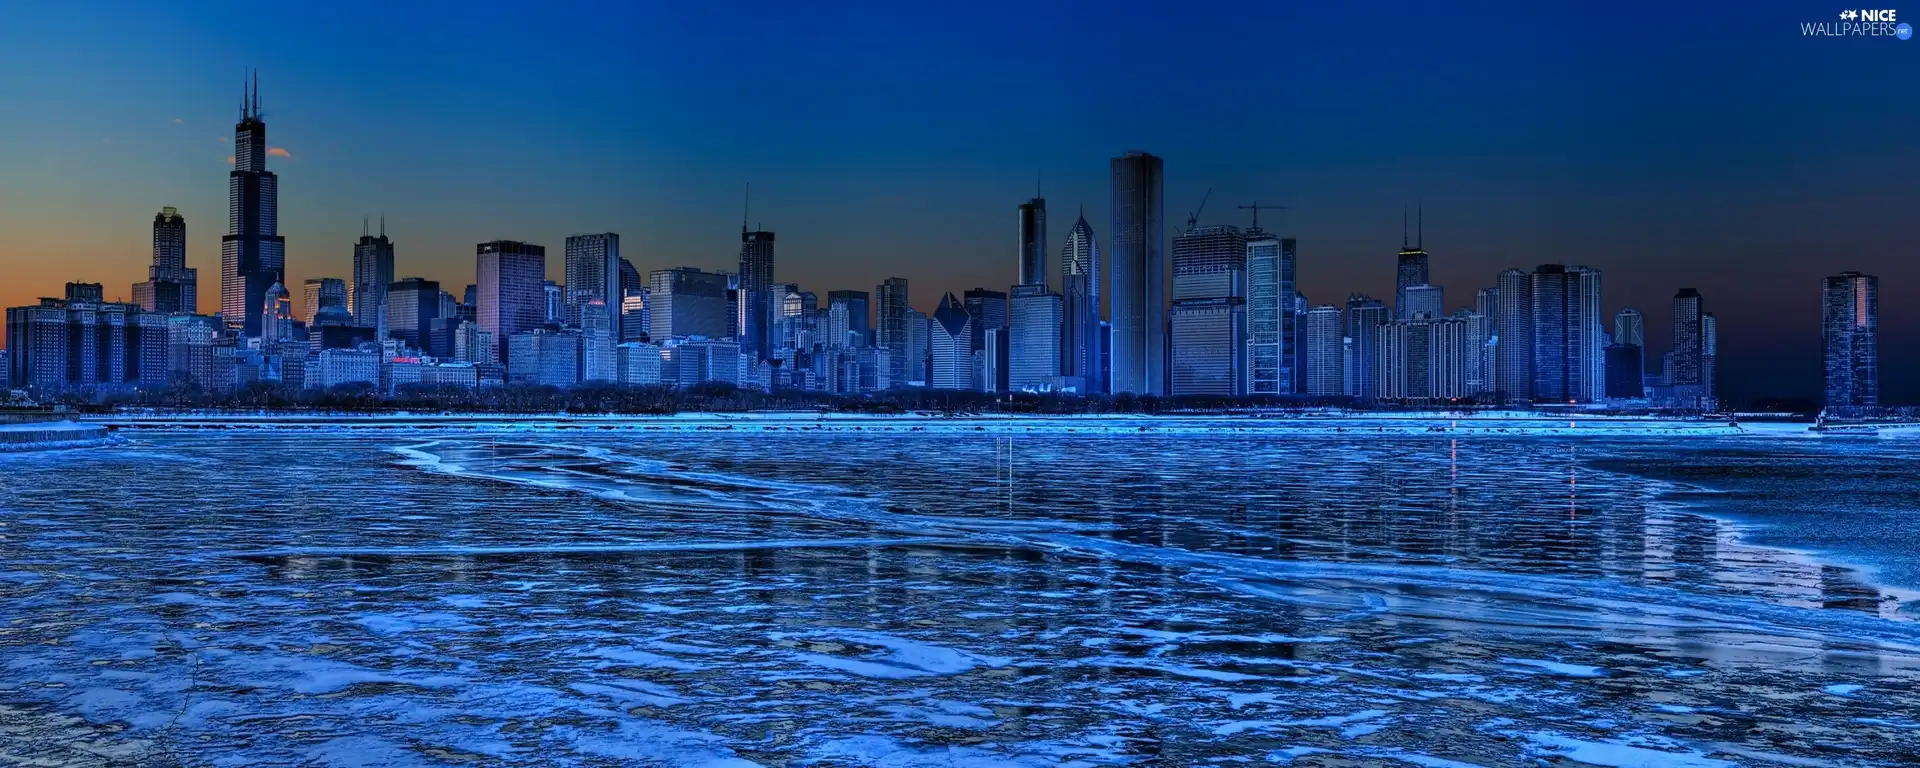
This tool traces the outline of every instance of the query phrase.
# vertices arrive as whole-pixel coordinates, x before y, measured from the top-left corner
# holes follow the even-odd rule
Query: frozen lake
[[[128,433],[124,445],[0,459],[0,762],[57,765],[1100,765],[1289,764],[1303,766],[1894,766],[1920,762],[1920,603],[1920,492],[1920,440],[1736,436],[1560,438],[1495,435],[700,433],[267,431]]]

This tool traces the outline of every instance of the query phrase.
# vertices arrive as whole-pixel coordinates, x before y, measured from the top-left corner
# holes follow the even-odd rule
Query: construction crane
[[[1259,226],[1258,221],[1259,211],[1263,208],[1271,210],[1282,210],[1289,209],[1291,206],[1279,205],[1263,205],[1256,201],[1249,205],[1240,205],[1236,208],[1243,209],[1249,209],[1253,211],[1253,218],[1252,225],[1257,230]]]
[[[1204,211],[1205,206],[1210,198],[1212,189],[1210,187],[1203,197],[1203,199],[1196,211],[1190,214],[1188,224],[1188,230],[1190,231],[1196,228],[1199,213]]]

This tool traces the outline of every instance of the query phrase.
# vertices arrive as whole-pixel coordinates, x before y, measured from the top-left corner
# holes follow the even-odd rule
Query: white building
[[[932,374],[928,384],[936,389],[973,390],[978,388],[978,376],[973,366],[974,358],[972,343],[973,319],[952,293],[946,293],[931,319],[931,345]]]
[[[315,357],[314,363],[308,366],[305,372],[305,386],[312,389],[327,389],[349,383],[364,383],[377,386],[381,378],[382,355],[375,347],[367,346],[356,349],[323,349]]]
[[[618,342],[610,306],[599,299],[590,299],[576,306],[581,315],[582,337],[582,381],[614,381],[618,379],[614,348]]]
[[[615,349],[620,383],[633,386],[655,386],[662,383],[662,358],[660,346],[652,343],[628,342],[620,345]]]

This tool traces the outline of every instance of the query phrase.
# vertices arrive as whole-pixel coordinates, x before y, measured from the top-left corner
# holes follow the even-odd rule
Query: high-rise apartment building
[[[1410,319],[1422,313],[1431,318],[1445,317],[1444,291],[1441,286],[1422,283],[1400,287],[1400,306],[1402,310],[1400,319]]]
[[[1304,362],[1309,355],[1297,343],[1304,329],[1298,328],[1297,293],[1295,285],[1295,239],[1262,237],[1247,241],[1246,254],[1248,293],[1246,301],[1248,345],[1246,360],[1248,375],[1247,394],[1291,394],[1301,389],[1298,378],[1305,375],[1295,361]]]
[[[1822,320],[1825,406],[1830,407],[1878,406],[1878,281],[1876,276],[1852,272],[1824,278],[1822,301]]]
[[[1389,322],[1389,313],[1384,303],[1363,294],[1354,294],[1347,299],[1344,362],[1344,385],[1346,394],[1361,401],[1370,401],[1379,397],[1380,378],[1377,349],[1379,341],[1378,328]]]
[[[1508,269],[1498,274],[1495,299],[1494,323],[1497,340],[1495,378],[1497,396],[1505,403],[1530,403],[1534,396],[1534,301],[1531,275],[1519,269]]]
[[[1338,396],[1344,394],[1344,329],[1342,325],[1343,316],[1340,307],[1330,304],[1322,304],[1309,309],[1304,318],[1305,364],[1302,374],[1305,379],[1305,394],[1318,397]],[[1270,394],[1256,391],[1249,394]]]
[[[1547,263],[1537,268],[1531,277],[1534,389],[1533,396],[1536,401],[1557,403],[1594,402],[1604,397],[1604,346],[1601,342],[1602,320],[1597,310],[1600,304],[1598,270]]]

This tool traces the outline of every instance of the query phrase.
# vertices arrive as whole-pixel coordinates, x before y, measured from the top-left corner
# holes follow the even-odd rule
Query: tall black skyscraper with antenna
[[[265,168],[269,149],[260,104],[257,73],[253,74],[243,92],[239,122],[235,125],[233,167],[229,182],[229,228],[221,243],[221,311],[227,325],[249,336],[260,336],[262,309],[267,288],[282,280],[285,264],[285,241],[277,232],[277,176]]]
[[[1416,238],[1410,246],[1407,238],[1406,217],[1403,209],[1403,244],[1398,256],[1396,279],[1396,290],[1395,315],[1397,319],[1410,319],[1410,307],[1407,296],[1407,289],[1413,286],[1430,284],[1429,255],[1423,248],[1423,211],[1419,214],[1420,220]]]

